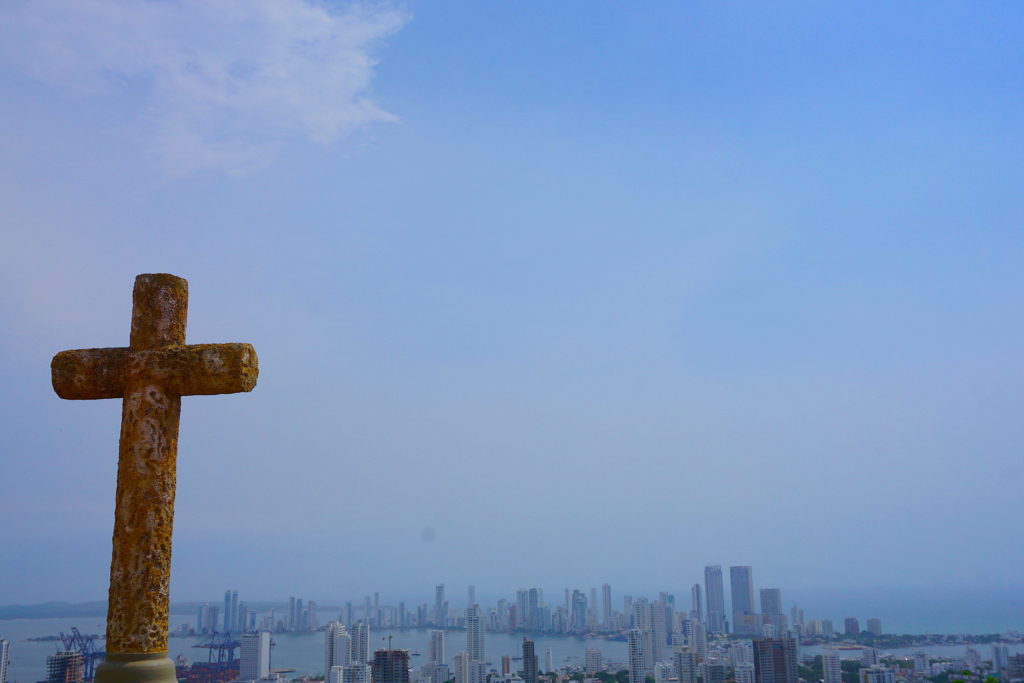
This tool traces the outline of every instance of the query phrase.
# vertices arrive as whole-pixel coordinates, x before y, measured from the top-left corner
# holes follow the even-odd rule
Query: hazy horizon
[[[0,203],[0,442],[7,493],[0,499],[6,560],[0,567],[0,604],[93,600],[106,594],[121,401],[62,401],[50,388],[49,359],[63,349],[127,345],[134,275],[167,271],[190,280],[189,342],[250,342],[260,355],[260,382],[251,394],[183,399],[171,591],[174,600],[238,589],[242,595],[359,595],[378,590],[427,595],[437,581],[494,593],[532,585],[665,590],[684,596],[710,563],[753,565],[755,587],[781,587],[783,596],[878,587],[1024,595],[1024,546],[1011,539],[1024,510],[1024,325],[1019,314],[1024,287],[1024,135],[1023,4],[836,5],[806,2],[709,4],[583,2],[349,4],[308,0],[16,1],[0,7]]]

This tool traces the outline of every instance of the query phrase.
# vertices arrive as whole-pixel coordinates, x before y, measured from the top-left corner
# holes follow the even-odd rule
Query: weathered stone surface
[[[53,386],[59,397],[70,399],[93,399],[123,397],[123,402],[108,612],[106,649],[109,654],[165,653],[167,649],[169,586],[178,429],[183,395],[247,392],[255,388],[258,372],[257,353],[249,343],[184,345],[187,308],[187,281],[169,274],[138,275],[135,283],[130,347],[75,350],[58,353],[51,364]]]

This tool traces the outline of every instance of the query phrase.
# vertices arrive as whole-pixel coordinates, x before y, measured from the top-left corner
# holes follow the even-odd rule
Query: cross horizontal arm
[[[258,360],[253,345],[242,343],[176,346],[133,351],[129,348],[106,348],[71,350],[58,353],[51,363],[52,381],[55,392],[63,399],[99,399],[123,397],[128,384],[150,383],[160,386],[168,393],[180,396],[249,392],[255,387],[258,374]]]

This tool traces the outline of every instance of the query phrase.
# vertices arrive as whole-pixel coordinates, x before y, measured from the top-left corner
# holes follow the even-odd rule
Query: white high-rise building
[[[860,679],[861,683],[896,683],[895,671],[881,666],[872,666],[860,669]]]
[[[631,629],[627,632],[628,652],[628,667],[629,683],[645,683],[645,668],[643,647],[642,640],[643,637],[641,629]]]
[[[328,624],[325,636],[325,659],[324,672],[330,672],[333,667],[338,666],[344,667],[351,665],[352,639],[343,623],[334,621]]]
[[[553,654],[551,648],[546,648],[545,655],[545,672],[550,673],[554,671]]]
[[[926,675],[925,676],[929,674],[929,668],[930,664],[928,655],[924,652],[918,652],[914,654],[914,674]],[[998,664],[995,669],[999,671]]]
[[[361,621],[352,626],[351,638],[352,646],[350,658],[351,665],[360,664],[370,664],[369,645],[369,624],[364,621]]]
[[[588,648],[585,653],[584,661],[585,671],[588,674],[593,674],[603,670],[603,657],[601,651],[595,648]]]
[[[371,666],[366,664],[356,664],[347,666],[337,666],[330,668],[327,683],[371,683]]]
[[[433,664],[446,664],[445,647],[445,632],[442,630],[432,630],[430,633],[430,639],[428,649],[428,661]]]
[[[740,640],[731,642],[730,649],[730,661],[734,669],[739,665],[745,663],[754,664],[754,651],[752,641],[746,640]]]
[[[734,667],[735,677],[736,683],[755,683],[755,665],[752,663],[744,662]]]
[[[701,659],[707,658],[707,649],[706,628],[704,624],[699,621],[692,619],[684,620],[684,632],[687,644]]]
[[[7,683],[9,666],[9,658],[10,642],[4,639],[0,639],[0,683]]]
[[[830,651],[826,651],[823,655],[823,665],[824,683],[842,683],[842,672],[840,655],[836,652]]]
[[[466,617],[467,649],[471,661],[485,662],[484,631],[479,612],[479,606],[475,604],[469,606],[466,611]]]
[[[860,660],[860,664],[862,668],[872,667],[880,664],[879,650],[871,647],[867,647],[862,650]]]
[[[994,668],[997,673],[1002,674],[1008,666],[1008,648],[1006,644],[993,644],[993,655],[992,659]],[[915,673],[917,670],[917,655],[915,655]],[[925,657],[924,663],[926,669],[928,660]],[[4,679],[0,677],[0,683],[4,683]]]
[[[254,681],[268,677],[270,672],[270,634],[266,631],[242,635],[240,646],[240,664],[239,679],[245,681]]]
[[[453,667],[454,671],[452,673],[454,677],[455,683],[470,683],[470,664],[472,660],[468,652],[460,652],[453,656]]]
[[[698,668],[696,656],[692,649],[686,646],[675,646],[673,654],[673,666],[674,674],[680,683],[697,683],[698,675]]]

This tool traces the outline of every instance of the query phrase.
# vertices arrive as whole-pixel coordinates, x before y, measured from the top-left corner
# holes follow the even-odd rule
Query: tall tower
[[[698,582],[691,587],[691,616],[702,623],[706,623],[703,611],[701,585]]]
[[[468,585],[468,600],[467,605],[472,605],[477,604],[476,597],[476,592],[475,585]]]
[[[796,641],[791,638],[763,638],[753,640],[754,653],[755,677],[757,683],[797,683],[798,678],[796,648]]]
[[[604,627],[610,630],[614,628],[612,609],[611,587],[608,583],[602,584],[602,597],[603,607],[602,614]]]
[[[270,669],[270,634],[264,631],[255,633],[245,634],[241,637],[239,679],[245,681],[255,681],[269,677]]]
[[[823,662],[824,683],[842,683],[842,673],[840,655],[836,652],[831,650],[827,650],[822,654]]]
[[[370,663],[369,652],[369,624],[363,621],[353,624],[351,636],[352,648],[350,656],[351,664],[361,664],[365,665]]]
[[[718,634],[725,632],[725,609],[722,571],[720,565],[713,565],[705,567],[705,593],[707,608],[707,623],[711,632]]]
[[[224,596],[223,620],[222,629],[221,629],[224,634],[232,631],[232,618],[233,612],[231,608],[231,590],[226,590]]]
[[[436,585],[435,590],[434,625],[442,628],[446,627],[447,611],[445,600],[445,585],[442,583]]]
[[[380,649],[375,651],[372,663],[372,683],[409,683],[409,651],[399,649]]]
[[[732,626],[733,633],[750,635],[758,633],[757,620],[754,608],[754,597],[752,575],[752,568],[748,566],[731,566],[730,571],[730,577],[733,621]]]
[[[0,638],[0,683],[7,683],[9,664],[9,652],[10,646],[9,641]]]
[[[442,630],[431,630],[430,635],[429,648],[428,652],[429,662],[433,664],[446,664],[445,647],[445,632]]]
[[[327,626],[325,638],[325,663],[324,668],[325,676],[329,676],[332,667],[338,666],[345,667],[351,665],[352,639],[344,625],[338,622],[330,622]]]
[[[484,632],[480,617],[478,605],[474,604],[468,607],[466,611],[467,650],[470,656],[470,661],[485,661],[484,646]]]
[[[782,607],[781,590],[777,588],[765,588],[760,590],[760,599],[762,620],[765,625],[771,625],[775,627],[776,633],[780,634],[784,631],[785,623]]]
[[[523,677],[524,683],[538,683],[538,661],[535,652],[535,648],[534,641],[524,637],[522,642],[523,672]],[[642,680],[638,683],[644,683]]]
[[[628,652],[628,667],[629,683],[645,683],[645,668],[642,635],[641,629],[631,629],[627,632]]]

